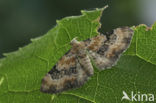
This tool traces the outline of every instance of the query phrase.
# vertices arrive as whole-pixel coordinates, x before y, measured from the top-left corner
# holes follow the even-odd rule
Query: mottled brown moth
[[[98,69],[103,70],[111,67],[116,64],[116,63],[120,57],[120,56],[129,46],[133,35],[133,31],[131,28],[127,27],[121,27],[123,28],[118,28],[113,30],[109,35],[107,38],[106,35],[100,34],[92,38],[88,39],[84,41],[78,41],[75,39],[72,40],[71,43],[72,48],[61,58],[60,59],[57,63],[45,76],[42,80],[41,89],[42,92],[49,93],[59,93],[73,88],[77,88],[83,85],[94,73],[93,65],[92,65],[91,61],[93,61],[93,62]]]

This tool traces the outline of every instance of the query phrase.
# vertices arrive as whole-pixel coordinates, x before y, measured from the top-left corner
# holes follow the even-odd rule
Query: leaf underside
[[[104,8],[91,11],[82,11],[82,15],[78,16],[67,17],[57,21],[57,25],[43,36],[38,38],[32,39],[32,43],[14,52],[3,54],[7,57],[0,59],[0,103],[65,103],[63,102],[72,103],[93,103],[120,103],[122,96],[122,91],[126,91],[126,93],[130,93],[131,91],[145,93],[151,93],[156,94],[156,59],[156,23],[149,29],[144,25],[140,25],[136,27],[132,27],[135,32],[130,47],[121,57],[118,63],[113,68],[102,71],[98,71],[95,67],[95,73],[85,85],[80,88],[68,91],[55,95],[41,93],[40,90],[41,80],[46,73],[52,68],[61,56],[63,56],[70,48],[70,42],[74,37],[78,37],[78,40],[84,40],[92,37],[99,34],[97,31],[100,27],[100,23],[99,21]],[[127,103],[126,99],[123,103]]]

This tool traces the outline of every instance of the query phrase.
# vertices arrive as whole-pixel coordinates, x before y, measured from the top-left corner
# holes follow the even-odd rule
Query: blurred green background
[[[67,16],[80,15],[80,10],[90,10],[94,8],[100,8],[108,4],[110,8],[107,8],[103,14],[101,21],[103,25],[101,29],[100,28],[100,32],[104,32],[109,31],[114,28],[121,26],[131,26],[141,24],[145,24],[149,26],[154,23],[155,20],[156,22],[156,0],[0,0],[0,57],[3,57],[2,54],[3,53],[14,51],[21,47],[30,43],[30,39],[33,38],[43,35],[49,30],[55,26],[56,24],[56,20],[60,19]]]

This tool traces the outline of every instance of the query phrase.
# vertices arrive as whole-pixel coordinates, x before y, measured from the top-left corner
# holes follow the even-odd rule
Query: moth
[[[54,93],[58,93],[74,88],[78,88],[82,86],[94,73],[93,64],[91,63],[94,63],[96,67],[100,70],[104,70],[105,69],[110,68],[115,65],[118,60],[119,59],[121,54],[129,47],[133,35],[133,31],[131,28],[127,27],[123,27],[121,28],[113,29],[111,33],[107,33],[108,36],[101,34],[98,35],[92,38],[88,39],[84,41],[77,41],[75,37],[70,43],[72,47],[63,57],[60,58],[60,59],[52,69],[46,74],[42,80],[41,87],[41,92],[49,93],[54,94]]]

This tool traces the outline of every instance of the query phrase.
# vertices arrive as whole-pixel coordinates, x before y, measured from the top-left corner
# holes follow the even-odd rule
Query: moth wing
[[[45,76],[42,80],[41,89],[42,92],[49,93],[57,93],[74,88],[76,88],[82,86],[88,79],[92,74],[93,76],[93,68],[89,58],[88,55],[84,54],[86,53],[81,51],[84,50],[86,49],[79,50],[80,52],[77,53],[75,48],[73,46],[72,49],[61,58],[58,62]],[[79,49],[78,47],[77,49]]]
[[[116,64],[117,60],[119,59],[121,54],[129,47],[133,34],[133,30],[128,27],[124,27],[122,28],[118,28],[113,30],[112,34],[110,34],[110,35],[106,40],[106,36],[102,34],[97,36],[97,37],[93,37],[90,41],[91,42],[86,42],[88,46],[88,50],[90,58],[92,59],[94,63],[97,67],[97,68],[102,70],[106,68],[109,68]],[[96,39],[98,37],[102,39]]]

